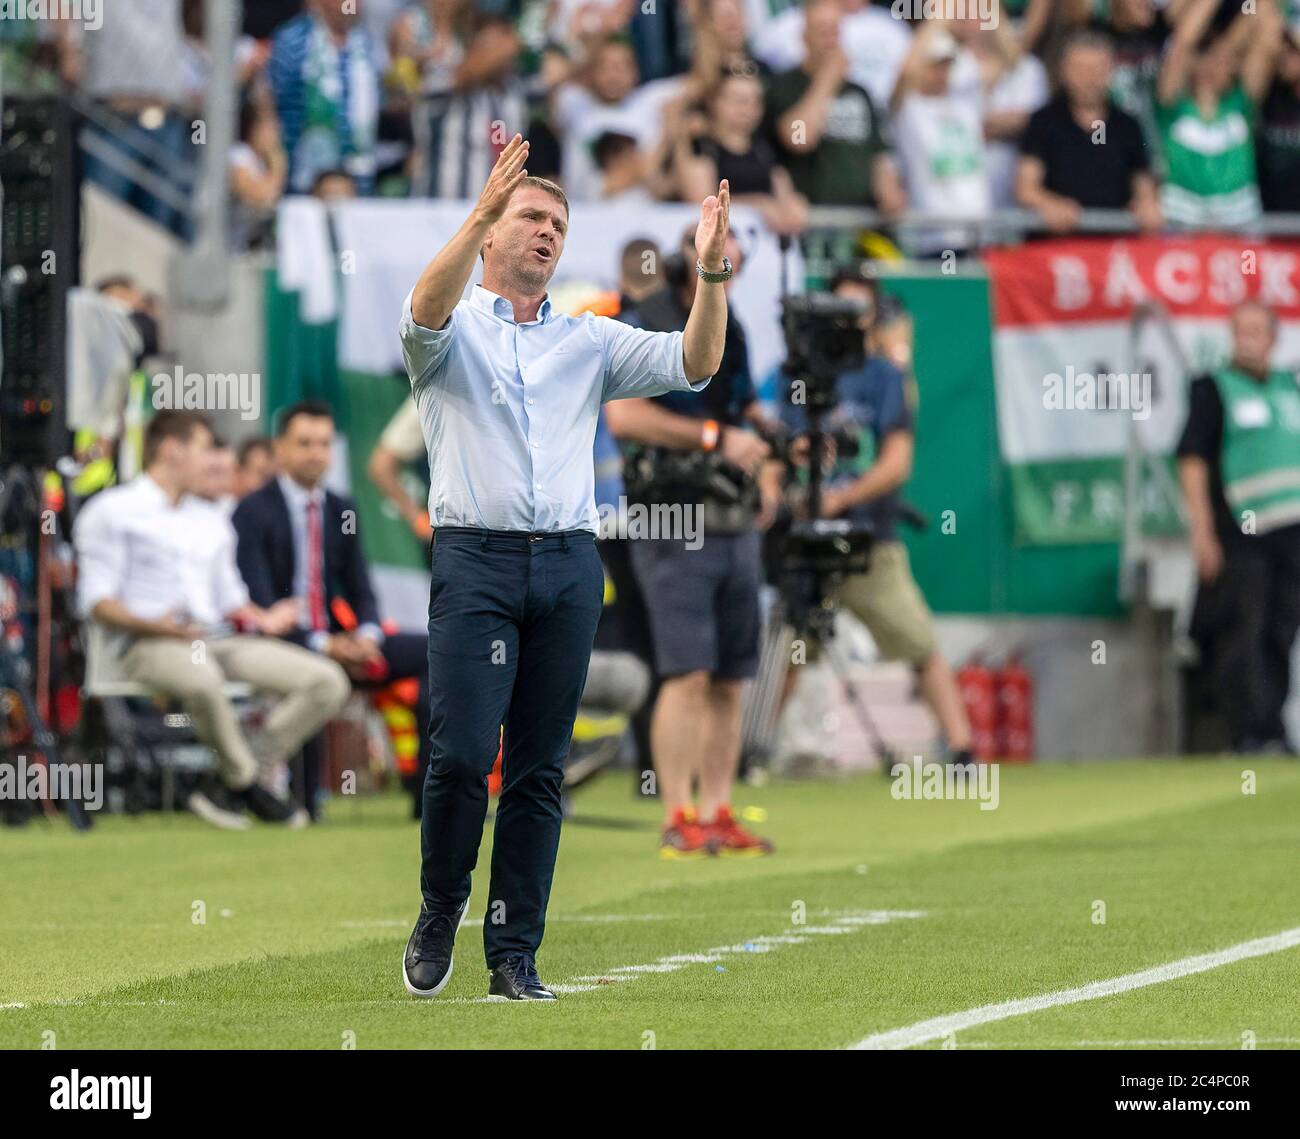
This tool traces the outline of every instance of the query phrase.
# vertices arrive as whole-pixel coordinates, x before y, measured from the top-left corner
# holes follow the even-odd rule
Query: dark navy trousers
[[[434,535],[428,634],[431,746],[423,793],[421,889],[426,908],[451,913],[469,896],[488,804],[487,779],[497,754],[500,729],[504,728],[503,781],[496,814],[488,906],[484,918],[484,946],[489,970],[516,953],[535,954],[540,946],[560,834],[563,772],[603,601],[603,573],[593,534],[585,531],[540,534],[440,527]]]

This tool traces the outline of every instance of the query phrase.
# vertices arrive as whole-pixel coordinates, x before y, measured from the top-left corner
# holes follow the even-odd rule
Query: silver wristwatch
[[[696,271],[700,279],[707,283],[723,283],[730,280],[733,275],[733,266],[729,259],[723,256],[723,268],[722,272],[712,272],[705,270],[701,262],[697,259]]]

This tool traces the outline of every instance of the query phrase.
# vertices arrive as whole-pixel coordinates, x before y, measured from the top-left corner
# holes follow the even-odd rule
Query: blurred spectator
[[[1159,152],[1159,133],[1155,120],[1155,92],[1161,61],[1170,32],[1169,9],[1157,6],[1155,0],[1110,0],[1107,8],[1094,16],[1091,0],[1073,0],[1081,23],[1092,17],[1092,26],[1109,37],[1114,47],[1115,61],[1111,85],[1111,95],[1117,106],[1135,118],[1141,127],[1150,156],[1155,160]]]
[[[528,115],[523,86],[516,72],[521,42],[510,22],[500,16],[477,16],[465,0],[430,0],[410,17],[411,45],[422,52],[422,98],[413,115],[413,132],[417,151],[412,182],[415,195],[459,199],[472,197],[487,178],[501,150],[516,131],[527,131]]]
[[[786,165],[798,190],[814,205],[874,205],[887,214],[901,212],[906,203],[899,176],[889,156],[881,118],[867,90],[846,78],[850,62],[839,44],[840,9],[836,0],[811,0],[806,9],[804,23],[805,61],[798,67],[770,77],[766,94],[768,126],[778,148],[787,155]]]
[[[238,501],[236,490],[238,461],[234,448],[222,438],[214,435],[207,459],[206,473],[201,486],[196,491],[198,497],[215,506],[227,517],[232,513]]]
[[[403,87],[413,91],[440,92],[451,88],[457,69],[463,60],[466,41],[471,30],[473,12],[466,0],[419,0],[405,7],[392,24],[389,39],[392,69]]]
[[[769,141],[757,133],[764,116],[763,90],[757,75],[742,72],[725,74],[708,99],[707,129],[695,142],[678,175],[682,196],[688,201],[700,201],[716,191],[721,179],[728,179],[733,202],[756,207],[771,230],[778,234],[798,234],[807,226],[808,201],[796,191],[788,171],[777,165],[777,156]]]
[[[601,195],[601,179],[592,151],[595,141],[609,131],[634,138],[643,154],[653,153],[662,139],[664,111],[673,100],[684,101],[696,92],[682,76],[658,80],[638,86],[639,74],[631,45],[623,38],[610,38],[599,43],[576,81],[561,83],[552,94],[552,116],[562,143],[562,183],[571,201],[593,200]]]
[[[1015,188],[1016,170],[1019,159],[1019,142],[1032,114],[1048,102],[1050,91],[1046,68],[1036,56],[1021,48],[1010,29],[1000,21],[996,27],[984,29],[975,20],[956,23],[956,34],[971,50],[982,76],[987,76],[991,86],[985,97],[983,126],[986,143],[985,149],[993,208],[1001,210],[1016,207]]]
[[[237,564],[254,602],[267,608],[293,598],[296,621],[281,635],[342,666],[358,685],[375,686],[410,677],[418,678],[420,693],[415,711],[420,727],[420,769],[414,788],[416,817],[428,754],[428,658],[426,634],[384,631],[359,531],[354,502],[326,489],[323,481],[331,463],[335,436],[331,408],[320,401],[303,401],[284,409],[279,419],[275,450],[281,473],[241,501],[232,518],[238,537]],[[314,771],[308,770],[303,799],[314,806]]]
[[[1187,420],[1177,448],[1179,475],[1187,509],[1191,547],[1201,584],[1192,629],[1217,683],[1235,752],[1295,752],[1282,718],[1291,680],[1291,651],[1300,623],[1300,404],[1294,372],[1272,365],[1277,342],[1277,314],[1256,300],[1241,304],[1231,315],[1232,353],[1227,365],[1194,380],[1189,390]]]
[[[910,340],[902,353],[882,340],[878,323],[883,308],[877,283],[855,266],[837,271],[830,287],[836,296],[862,305],[863,365],[836,377],[835,404],[826,427],[864,440],[858,454],[848,459],[829,454],[820,511],[825,518],[840,517],[871,531],[875,539],[868,570],[847,576],[831,585],[830,597],[867,626],[884,660],[903,660],[913,668],[922,696],[942,728],[952,763],[971,764],[971,730],[954,673],[938,647],[933,617],[912,574],[907,551],[896,533],[903,489],[912,474],[915,449],[915,385],[910,366]],[[809,459],[808,418],[805,408],[790,399],[791,378],[782,377],[782,418],[796,442],[791,456],[805,467]],[[787,671],[787,694],[798,669]]]
[[[991,86],[1007,68],[1008,60],[1001,55],[973,89],[955,92],[951,76],[960,45],[944,26],[927,23],[913,40],[896,85],[892,103],[898,147],[910,206],[924,213],[983,221],[991,213],[991,188],[984,142],[984,86]],[[915,231],[912,244],[917,253],[929,255],[945,251],[962,253],[979,243],[980,229],[976,227]]]
[[[205,0],[183,0],[182,8],[183,48],[183,60],[186,88],[186,105],[195,115],[201,112],[212,69],[206,38]],[[236,86],[242,90],[260,74],[269,56],[269,45],[246,34],[236,38],[234,58]]]
[[[1115,105],[1108,94],[1113,70],[1113,51],[1107,39],[1091,31],[1078,31],[1068,38],[1060,62],[1061,93],[1032,116],[1022,138],[1016,189],[1021,205],[1039,213],[1048,231],[1065,234],[1078,226],[1081,209],[1131,210],[1142,230],[1157,230],[1162,222],[1156,190],[1137,121]]]
[[[1300,39],[1293,26],[1285,31],[1277,64],[1276,78],[1261,110],[1256,156],[1262,205],[1265,211],[1300,212]]]
[[[212,436],[205,420],[194,412],[162,410],[151,419],[144,438],[144,475],[96,495],[82,510],[72,531],[79,564],[78,600],[80,613],[106,627],[117,647],[126,677],[181,702],[200,738],[214,749],[221,788],[214,781],[189,799],[191,810],[218,826],[245,826],[224,799],[229,794],[264,821],[300,826],[307,817],[265,790],[260,784],[343,705],[351,689],[344,671],[335,663],[274,639],[293,618],[284,606],[253,604],[234,564],[234,534],[227,519],[198,497],[209,480],[208,457]],[[253,747],[222,686],[232,679],[278,697]],[[205,652],[196,655],[194,642],[201,641]]]
[[[900,69],[910,44],[911,32],[905,20],[894,17],[887,7],[877,7],[868,0],[843,0],[836,5],[842,14],[838,35],[839,43],[847,59],[846,78],[868,91],[877,107],[888,107]],[[755,55],[774,71],[786,71],[817,57],[808,47],[806,31],[806,10],[797,5],[790,5],[763,22],[761,31],[756,31],[751,40]]]
[[[176,165],[193,167],[185,66],[185,38],[181,18],[181,0],[136,0],[129,4],[103,5],[102,26],[91,32],[76,21],[59,21],[61,70],[64,80],[78,88],[115,122],[107,129],[92,119],[86,125],[93,146],[84,155],[84,176],[173,231],[187,237],[191,230],[182,210],[156,193],[152,185],[137,182],[101,151],[113,151],[128,157],[158,181],[182,195],[189,195],[191,177],[176,176]]]
[[[253,436],[243,441],[238,450],[234,494],[240,499],[261,488],[276,472],[276,465],[271,441],[265,436]]]
[[[336,0],[309,0],[305,12],[276,31],[267,70],[289,160],[289,186],[294,193],[307,193],[321,170],[345,168],[363,193],[371,190],[375,171],[375,147],[379,110],[379,84],[373,44],[357,21],[357,4],[341,4]]]
[[[231,197],[230,241],[235,250],[261,247],[267,242],[274,219],[274,211],[284,192],[289,163],[281,142],[278,120],[271,109],[254,100],[246,100],[240,107],[239,137],[229,156],[228,163]]]
[[[1256,174],[1253,131],[1257,110],[1268,90],[1282,36],[1282,24],[1273,0],[1261,0],[1256,14],[1243,13],[1224,31],[1211,28],[1220,0],[1195,0],[1181,12],[1161,68],[1157,88],[1157,119],[1165,168],[1161,199],[1165,219],[1183,225],[1243,226],[1258,220],[1261,210]]]
[[[549,38],[573,57],[582,58],[589,46],[594,48],[611,37],[626,33],[632,16],[635,0],[550,0]]]
[[[761,75],[770,71],[766,64],[753,60],[749,51],[745,11],[740,0],[696,0],[697,15],[692,46],[694,55],[706,57],[701,69],[707,73],[740,72],[752,69]]]
[[[660,290],[663,286],[661,259],[662,255],[657,243],[647,238],[635,238],[626,243],[620,255],[619,274],[620,311],[633,308],[646,297]]]
[[[671,192],[675,184],[662,170],[668,147],[668,132],[664,132],[654,150],[647,154],[640,147],[635,137],[615,131],[606,131],[593,142],[592,153],[600,179],[599,195],[602,200],[627,205],[641,205],[672,196]]]
[[[676,537],[630,542],[630,561],[645,601],[660,688],[653,713],[652,754],[666,816],[661,843],[664,858],[699,855],[717,844],[734,853],[764,854],[772,844],[743,830],[732,817],[729,804],[739,762],[743,681],[756,673],[759,641],[760,526],[769,523],[780,494],[775,465],[765,466],[770,447],[745,425],[764,422],[755,398],[744,332],[732,311],[728,316],[721,366],[704,393],[679,400],[674,393],[654,399],[627,399],[606,403],[602,410],[610,429],[622,443],[664,450],[656,453],[715,451],[748,475],[742,492],[723,497],[662,472],[627,497],[639,502],[698,504],[703,544]],[[625,322],[657,331],[684,329],[697,284],[694,228],[684,233],[678,253],[665,268],[666,286],[619,316]],[[725,251],[737,273],[742,267],[741,249],[732,235]],[[698,782],[699,815],[692,804]]]

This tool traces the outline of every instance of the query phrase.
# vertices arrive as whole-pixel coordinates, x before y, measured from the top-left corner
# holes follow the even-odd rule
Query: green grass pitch
[[[260,825],[245,833],[218,832],[187,816],[102,819],[90,834],[77,835],[61,823],[0,833],[0,1047],[153,1048],[845,1047],[872,1035],[984,1005],[1066,990],[1300,927],[1300,764],[1278,760],[1171,761],[1003,767],[998,810],[980,811],[976,802],[896,800],[879,776],[740,788],[736,805],[762,807],[778,851],[772,858],[666,862],[656,858],[658,808],[633,797],[631,775],[613,772],[579,793],[563,838],[540,967],[544,980],[570,989],[550,1006],[488,1001],[479,925],[461,929],[453,980],[437,1001],[413,1001],[402,989],[399,958],[417,908],[418,834],[398,796],[332,802],[328,824],[295,834]],[[1242,1047],[1296,1047],[1300,1040],[1300,946],[1138,989],[982,1024],[921,1047]],[[469,914],[481,923],[486,903],[489,823]],[[1256,773],[1255,794],[1242,793],[1246,768]]]

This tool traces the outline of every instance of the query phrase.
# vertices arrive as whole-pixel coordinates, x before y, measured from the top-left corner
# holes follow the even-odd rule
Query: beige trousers
[[[164,637],[140,638],[127,652],[122,662],[128,678],[181,702],[201,739],[215,750],[221,780],[237,791],[246,788],[262,773],[287,759],[340,710],[350,694],[350,682],[344,670],[329,658],[277,639],[257,636],[236,636],[196,642]],[[279,694],[255,749],[248,742],[222,685],[227,682],[244,682],[260,693]]]

